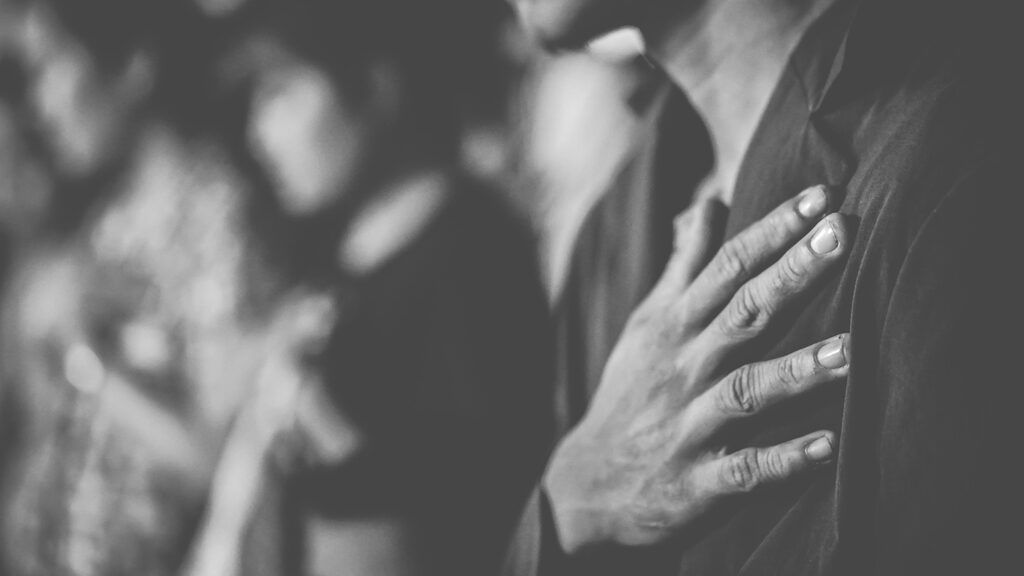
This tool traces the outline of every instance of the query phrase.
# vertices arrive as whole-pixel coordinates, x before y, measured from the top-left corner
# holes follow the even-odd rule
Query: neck
[[[658,22],[643,26],[650,56],[664,68],[674,83],[684,90],[704,121],[711,136],[715,159],[715,168],[708,182],[722,200],[729,204],[746,150],[791,53],[808,27],[835,0],[707,0],[699,9],[690,8],[684,13],[656,14]]]

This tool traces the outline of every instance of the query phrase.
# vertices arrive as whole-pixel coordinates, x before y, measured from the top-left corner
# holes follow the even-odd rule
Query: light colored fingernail
[[[839,245],[838,237],[830,222],[827,221],[822,223],[817,231],[813,236],[810,242],[810,247],[813,252],[819,255],[824,255],[835,251]]]
[[[806,192],[798,204],[797,209],[798,213],[805,218],[812,218],[820,215],[825,211],[827,204],[827,198],[824,187],[818,186]]]
[[[830,369],[838,369],[846,366],[847,360],[845,352],[844,339],[838,339],[827,343],[819,348],[816,354],[817,360],[821,366]]]
[[[805,447],[805,453],[810,460],[817,462],[825,461],[831,458],[833,454],[833,447],[831,439],[827,436],[821,436]]]

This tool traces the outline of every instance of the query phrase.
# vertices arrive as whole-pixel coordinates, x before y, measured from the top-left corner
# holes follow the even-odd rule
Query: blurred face
[[[41,133],[51,150],[59,171],[74,177],[86,177],[102,168],[122,150],[133,112],[145,98],[145,89],[128,78],[134,74],[128,71],[114,75],[99,74],[94,61],[84,49],[64,33],[54,21],[41,11],[35,11],[27,18],[25,40],[30,80],[29,103]]]
[[[294,59],[284,59],[263,72],[257,83],[248,130],[249,147],[272,179],[282,207],[294,216],[310,215],[338,201],[350,186],[365,158],[369,142],[366,120],[358,107],[345,100],[326,75],[316,68]]]
[[[602,35],[618,28],[635,24],[638,15],[651,0],[514,0],[515,6],[525,27],[544,44],[556,48],[572,48],[581,46]]]

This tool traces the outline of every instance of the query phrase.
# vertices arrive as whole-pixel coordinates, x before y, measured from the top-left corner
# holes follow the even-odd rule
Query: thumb
[[[707,264],[720,241],[728,211],[724,204],[717,200],[698,200],[689,208],[674,219],[674,249],[673,254],[659,283],[681,295]]]

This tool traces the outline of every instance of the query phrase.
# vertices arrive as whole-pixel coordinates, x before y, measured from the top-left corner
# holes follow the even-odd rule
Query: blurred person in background
[[[22,112],[24,79],[23,71],[14,58],[0,51],[0,300],[6,292],[14,263],[28,248],[46,212],[51,191],[49,180],[28,138]],[[4,400],[6,390],[0,382],[0,478],[13,445],[13,437],[18,421],[17,407]],[[0,326],[8,321],[0,308]]]
[[[234,65],[248,70],[252,89],[246,135],[251,152],[270,182],[271,196],[262,198],[253,214],[269,253],[296,285],[331,295],[337,316],[324,350],[309,361],[334,409],[334,435],[356,439],[348,449],[308,459],[287,471],[286,513],[297,517],[304,539],[302,567],[288,567],[287,573],[330,574],[482,574],[496,570],[518,507],[543,459],[550,437],[550,400],[546,394],[547,353],[546,307],[528,234],[493,192],[467,175],[460,163],[460,97],[478,79],[464,76],[481,53],[471,41],[485,27],[473,2],[333,1],[306,0],[259,2],[245,13],[251,31]],[[230,526],[240,516],[227,505],[207,517],[207,526]],[[213,549],[191,574],[225,574]],[[226,500],[238,493],[226,482]]]
[[[0,46],[0,290],[4,284],[8,265],[29,245],[46,217],[52,195],[52,185],[39,143],[25,112],[26,74],[13,49],[6,50]],[[16,18],[12,13],[5,26],[13,29]]]
[[[171,0],[43,0],[31,2],[20,27],[18,47],[27,72],[29,110],[47,148],[57,183],[51,208],[30,248],[20,255],[4,302],[2,407],[5,414],[17,414],[11,451],[3,463],[2,540],[0,556],[5,574],[162,575],[178,572],[203,509],[221,438],[249,381],[277,342],[259,333],[259,307],[247,300],[254,261],[244,239],[244,184],[217,142],[218,114],[208,91],[215,85],[208,74],[212,41],[190,4]]]
[[[9,52],[5,53],[0,48],[0,298],[6,290],[11,270],[21,254],[29,250],[46,216],[53,191],[50,179],[35,139],[25,122],[24,105],[25,74],[17,59]],[[0,443],[9,438],[9,434],[0,433]],[[13,418],[0,416],[0,420],[10,424]],[[0,462],[4,448],[0,445]],[[6,320],[0,315],[0,325]]]

